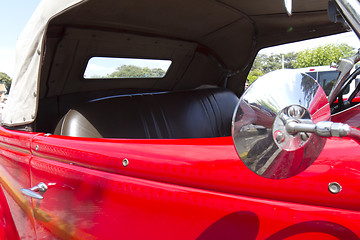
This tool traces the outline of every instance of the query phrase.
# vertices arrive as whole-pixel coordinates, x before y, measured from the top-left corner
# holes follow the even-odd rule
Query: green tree
[[[113,78],[125,78],[132,77],[137,78],[135,77],[140,77],[143,75],[142,68],[140,67],[135,66],[131,65],[123,65],[121,66],[116,68],[116,70],[112,73],[107,75],[109,76],[106,77]]]
[[[289,53],[284,54],[284,68],[288,69],[292,69],[296,68],[296,61],[298,53],[293,52],[289,52]]]
[[[295,68],[295,65],[297,54],[298,53],[292,52],[284,54],[272,54],[268,55],[264,54],[258,54],[254,61],[253,65],[251,69],[252,71],[256,69],[258,69],[265,74],[266,73],[282,68],[282,55],[284,55],[284,68],[292,69]]]
[[[106,78],[141,78],[158,77],[162,77],[165,75],[165,71],[160,68],[157,68],[151,69],[147,67],[140,67],[132,65],[123,65],[121,66],[116,68],[116,69],[113,73],[109,74],[107,74]]]
[[[153,76],[161,77],[165,76],[165,72],[166,73],[163,69],[159,68],[156,68],[152,69],[152,72]]]
[[[11,86],[12,79],[5,73],[1,72],[0,72],[0,82],[2,82],[4,84],[8,94],[9,91]]]
[[[354,54],[354,48],[344,43],[339,45],[329,44],[315,48],[311,49],[307,49],[302,51],[298,53],[292,52],[283,54],[284,58],[284,68],[290,69],[317,66],[329,65],[333,62],[337,62],[341,58],[350,56]],[[268,55],[264,54],[258,54],[254,61],[253,65],[249,74],[248,77],[249,82],[251,83],[264,74],[282,68],[282,54],[272,54]]]
[[[258,54],[255,59],[252,66],[251,71],[255,70],[256,69],[263,70],[263,66],[266,64],[266,60],[267,56],[266,54]]]
[[[341,58],[350,56],[354,54],[354,48],[347,44],[343,43],[339,45],[329,44],[310,49],[306,49],[298,53],[296,60],[296,65],[295,63],[296,68],[300,68],[316,66],[320,66],[329,65],[333,62],[337,62]]]
[[[272,54],[268,55],[264,54],[258,54],[254,61],[253,65],[250,72],[248,76],[248,79],[250,84],[256,80],[259,77],[269,72],[282,68],[282,59],[284,55],[284,68],[292,69],[295,68],[295,65],[297,54],[298,53],[292,52],[284,54]]]
[[[267,73],[275,70],[283,68],[282,67],[282,56],[278,54],[271,54],[265,58],[265,62],[263,63],[262,70],[265,73]]]
[[[251,71],[250,72],[247,78],[247,79],[249,82],[249,84],[251,84],[261,76],[265,74],[260,70],[259,69],[255,69]]]

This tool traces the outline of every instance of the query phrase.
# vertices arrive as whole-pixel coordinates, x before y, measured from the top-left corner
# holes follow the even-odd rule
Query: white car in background
[[[328,97],[333,85],[336,81],[337,78],[339,74],[335,67],[327,66],[317,66],[315,67],[308,67],[299,69],[301,73],[306,73],[312,77],[321,85],[325,92]],[[343,94],[343,98],[347,99],[353,91],[359,82],[360,80],[359,78],[356,78],[354,82],[353,80],[348,87],[345,90]],[[359,67],[356,64],[354,68],[352,72]]]

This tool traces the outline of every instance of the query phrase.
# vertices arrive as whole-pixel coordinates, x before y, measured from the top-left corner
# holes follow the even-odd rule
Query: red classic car
[[[275,71],[259,79],[244,92],[244,84],[257,52],[265,47],[343,32],[351,28],[359,36],[360,3],[356,0],[298,0],[292,1],[268,0],[152,0],[117,1],[113,0],[43,0],[20,37],[17,47],[17,68],[0,129],[0,239],[279,239],[360,239],[360,133],[360,106],[354,99],[360,86],[345,100],[341,93],[360,71],[348,75],[359,58],[359,53],[338,62],[339,76],[328,97],[313,78],[295,70]]]

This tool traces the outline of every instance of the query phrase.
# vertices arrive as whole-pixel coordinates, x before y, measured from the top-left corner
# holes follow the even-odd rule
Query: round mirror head
[[[264,177],[274,179],[284,179],[295,175],[301,172],[311,165],[321,152],[326,140],[314,134],[302,132],[296,133],[289,133],[285,127],[287,122],[292,121],[307,123],[316,123],[320,121],[326,121],[330,119],[330,107],[325,93],[318,83],[308,75],[292,70],[279,70],[263,76],[253,83],[245,92],[240,99],[234,113],[232,125],[232,134],[234,143],[238,154],[241,159],[248,168],[257,174]]]

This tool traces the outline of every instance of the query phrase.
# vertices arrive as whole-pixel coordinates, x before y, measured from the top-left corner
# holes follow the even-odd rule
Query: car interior
[[[155,0],[150,6],[146,0],[128,1],[91,0],[84,3],[54,17],[49,23],[45,38],[45,47],[39,82],[39,95],[38,110],[33,129],[39,132],[78,137],[131,138],[187,138],[220,137],[230,135],[232,115],[238,99],[243,92],[247,75],[258,51],[265,47],[342,32],[348,29],[341,23],[334,24],[330,22],[327,15],[327,1],[308,0],[304,1],[294,1],[293,14],[290,18],[286,13],[282,2],[219,0],[185,0],[165,1]],[[98,78],[85,79],[83,74],[91,57],[116,57],[172,60],[166,76],[158,78],[120,78],[116,79]]]

